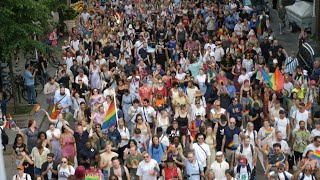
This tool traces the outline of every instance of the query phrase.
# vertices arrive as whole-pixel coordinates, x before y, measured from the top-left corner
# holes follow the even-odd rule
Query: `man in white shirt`
[[[143,102],[142,112],[142,116],[144,120],[145,121],[149,124],[150,128],[152,128],[154,124],[154,118],[156,114],[156,113],[155,109],[151,106],[150,107],[150,103],[148,99],[144,99]]]
[[[238,83],[243,84],[244,84],[244,81],[247,80],[248,80],[250,84],[250,78],[255,74],[257,70],[249,72],[247,72],[245,68],[242,68],[241,73],[241,74],[238,79]]]
[[[86,24],[90,17],[90,14],[86,11],[88,10],[84,9],[80,16],[82,18],[84,22],[84,24]]]
[[[272,145],[277,143],[281,144],[281,149],[284,154],[288,155],[290,152],[290,147],[288,145],[287,141],[283,140],[283,136],[281,131],[277,131],[275,134],[275,136],[272,141]]]
[[[243,31],[244,27],[242,23],[241,22],[241,18],[239,18],[237,23],[234,28],[234,32],[235,32],[237,36],[242,36]]]
[[[217,44],[217,46],[214,52],[215,55],[214,55],[216,63],[219,65],[220,65],[220,61],[221,63],[223,57],[224,57],[225,52],[221,45],[221,41],[218,41]]]
[[[75,83],[79,84],[79,80],[80,78],[87,87],[88,85],[88,80],[89,82],[87,75],[85,75],[83,70],[81,69],[78,70],[79,73],[77,77],[76,75]]]
[[[211,164],[210,160],[211,154],[209,146],[205,143],[204,142],[204,135],[200,133],[196,135],[197,142],[190,144],[190,150],[194,150],[194,153],[197,161],[200,161],[203,166],[205,171],[206,171],[207,165],[209,166]]]
[[[208,43],[205,44],[204,49],[207,49],[209,46],[211,48],[211,52],[214,52],[216,48],[216,46],[213,42],[211,38],[210,40],[209,38]]]
[[[67,69],[71,70],[70,69],[73,64],[73,59],[75,59],[71,56],[70,52],[66,52],[66,57],[63,57],[64,60],[67,66]]]
[[[128,110],[129,120],[128,118],[129,124],[129,128],[130,134],[134,134],[133,133],[136,117],[137,114],[142,114],[142,107],[139,106],[140,101],[138,99],[134,99],[136,100],[133,100],[133,104]]]
[[[267,173],[268,178],[270,178],[270,176],[274,176],[272,175],[277,174],[279,179],[282,180],[291,180],[293,177],[294,176],[290,173],[284,170],[285,166],[285,164],[281,163],[277,163],[277,170],[275,171],[273,171],[269,173]]]
[[[291,126],[295,128],[293,129],[299,129],[299,121],[304,121],[306,125],[308,124],[308,120],[311,116],[311,112],[308,112],[305,108],[305,104],[301,102],[300,104],[299,102],[298,110],[294,111],[292,115],[291,116]],[[306,127],[307,129],[307,126]]]
[[[236,179],[246,180],[250,180],[252,175],[252,171],[254,168],[253,164],[248,163],[247,159],[244,157],[239,160],[239,164],[234,168],[234,171]]]
[[[320,136],[317,136],[313,138],[313,143],[312,143],[308,145],[307,146],[303,153],[303,157],[305,157],[308,151],[311,150],[316,151],[320,151]]]
[[[96,63],[99,67],[100,66],[107,63],[105,59],[106,58],[103,58],[101,54],[98,56],[98,60],[97,58]]]
[[[138,178],[141,180],[157,180],[157,175],[159,175],[160,169],[158,165],[156,160],[150,158],[152,157],[150,156],[146,151],[142,153],[143,155],[144,160],[140,162],[138,166],[136,175],[140,177]]]
[[[253,160],[254,156],[255,152],[256,153],[254,148],[250,143],[250,136],[245,136],[244,141],[244,143],[239,146],[236,151],[236,158],[237,160],[242,158],[245,157],[247,162],[252,165],[253,164],[255,164],[255,160]]]
[[[277,131],[281,131],[282,133],[282,138],[285,140],[289,140],[289,136],[288,135],[290,134],[291,130],[290,122],[288,118],[286,116],[286,112],[284,110],[280,110],[279,113],[279,117],[277,118],[275,118],[274,127],[275,127]]]
[[[24,166],[21,164],[20,163],[17,167],[18,172],[17,174],[13,176],[12,180],[31,180],[31,176],[29,174],[25,173],[24,172]]]
[[[229,169],[229,164],[225,161],[223,157],[223,153],[220,151],[219,150],[216,154],[216,159],[211,165],[210,170],[214,172],[215,176],[215,177],[217,180],[220,179],[225,179],[226,177],[225,171],[228,169]]]
[[[320,121],[316,121],[315,124],[315,130],[314,128],[311,132],[311,136],[310,137],[311,139],[317,136],[320,136]]]

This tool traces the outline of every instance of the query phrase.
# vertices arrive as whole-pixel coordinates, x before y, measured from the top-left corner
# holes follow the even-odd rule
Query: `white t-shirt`
[[[285,117],[284,119],[276,118],[275,119],[275,128],[277,128],[277,131],[281,131],[283,136],[283,139],[287,139],[287,125],[290,123],[288,118]]]
[[[248,80],[250,84],[250,78],[252,77],[253,73],[254,72],[249,72],[243,75],[242,73],[238,78],[238,82],[241,84],[244,84],[242,83],[246,80]]]
[[[241,154],[240,150],[241,146],[238,147],[236,151],[236,155],[241,155],[246,157],[249,164],[252,164],[253,156],[252,157],[253,151],[252,153],[250,145],[247,147],[246,148],[243,144],[242,147],[243,145],[243,150]]]
[[[291,173],[287,172],[286,171],[284,176],[283,172],[284,173],[283,171],[282,173],[278,173],[279,179],[281,180],[285,180],[285,175],[286,175],[286,177],[290,180],[292,179],[293,175]],[[271,176],[275,174],[277,173],[273,171],[268,174]]]
[[[250,177],[251,173],[248,173],[247,166],[243,167],[241,165],[239,173],[237,171],[237,166],[234,167],[234,172],[236,175],[235,177],[240,180],[248,180],[250,179],[249,175]],[[250,163],[249,164],[251,170],[252,172],[253,167]]]
[[[28,174],[26,173],[25,172],[21,178],[17,175],[14,175],[12,179],[13,180],[31,180],[31,176]]]
[[[284,85],[284,89],[287,90],[288,94],[288,97],[292,96],[291,95],[291,90],[294,88],[292,83],[291,82],[287,82],[287,84],[285,81]]]
[[[141,114],[145,122],[146,121],[149,123],[153,123],[153,117],[157,116],[156,115],[156,112],[154,108],[150,106],[148,107],[142,107],[141,110],[142,108],[142,112]]]
[[[150,175],[149,171],[153,171],[154,167],[157,166],[158,166],[156,160],[152,159],[151,160],[148,164],[145,160],[144,162],[144,160],[140,162],[138,166],[136,175],[142,177],[142,180],[157,180],[157,175]]]
[[[75,171],[74,167],[69,165],[67,168],[63,168],[62,166],[61,169],[59,164],[58,167],[58,179],[61,180],[67,180],[68,176],[73,175],[74,175]]]
[[[72,48],[76,51],[80,51],[79,50],[80,41],[78,40],[72,40],[71,43]]]
[[[81,18],[83,18],[85,24],[86,24],[90,16],[91,15],[87,12],[85,13],[81,13]]]
[[[320,151],[320,145],[319,147],[315,147],[313,143],[312,143],[308,145],[307,146],[303,153],[303,156],[304,158],[306,154],[309,150],[318,151],[316,150]]]
[[[311,175],[308,175],[304,174],[304,176],[303,180],[315,180],[315,177],[310,174]],[[301,179],[303,175],[302,171],[299,175],[299,179]]]
[[[201,144],[195,143],[193,143],[194,153],[195,151],[195,156],[197,161],[200,161],[204,168],[205,167],[207,166],[206,161],[207,157],[211,155],[210,149],[208,145],[204,143],[200,145]]]
[[[295,129],[299,129],[299,121],[301,121],[301,120],[305,122],[306,127],[307,129],[307,122],[309,115],[308,111],[306,110],[302,113],[298,111],[300,110],[296,110],[295,113],[294,111],[291,117],[294,119]]]
[[[199,86],[204,86],[205,84],[206,79],[207,79],[205,74],[201,75],[200,74],[195,77],[197,78],[195,78],[198,83]]]
[[[320,136],[320,130],[316,129],[313,129],[311,132],[311,137]]]
[[[206,115],[206,111],[204,107],[200,106],[200,108],[197,108],[195,104],[194,106],[193,103],[191,106],[192,110],[191,119],[194,120],[195,119],[197,114],[199,114],[204,117]]]
[[[281,142],[275,141],[272,142],[272,145],[276,143],[280,143],[281,145],[281,150],[284,151],[289,151],[290,149],[287,142],[285,140],[281,140]]]
[[[229,164],[225,161],[221,162],[223,163],[217,163],[219,162],[215,161],[211,164],[211,168],[210,169],[214,172],[215,176],[216,179],[218,180],[218,179],[220,180],[226,178],[225,172],[228,168],[229,170]]]
[[[244,135],[248,135],[250,138],[250,143],[254,148],[255,146],[255,140],[258,136],[257,130],[256,132],[255,130],[251,132],[250,133],[249,135],[249,131],[245,130],[244,130]]]
[[[71,57],[64,57],[63,59],[65,60],[67,67],[67,69],[70,69],[73,64],[73,59],[75,58]]]

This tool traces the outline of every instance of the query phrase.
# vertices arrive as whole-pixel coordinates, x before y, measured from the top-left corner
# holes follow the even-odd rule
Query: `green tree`
[[[14,83],[13,72],[13,63],[15,59],[17,54],[22,53],[30,52],[36,48],[40,51],[45,52],[45,44],[41,42],[34,39],[34,35],[39,36],[44,34],[47,30],[50,24],[51,14],[51,10],[56,7],[55,4],[59,2],[58,0],[0,0],[0,44],[0,51],[1,61],[8,62],[11,76],[11,82],[14,90],[16,88]],[[16,107],[17,98],[18,97],[14,96],[14,106]],[[18,63],[24,63],[23,60]]]

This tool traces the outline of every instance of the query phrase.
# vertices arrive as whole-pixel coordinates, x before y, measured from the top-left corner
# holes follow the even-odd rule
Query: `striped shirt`
[[[296,58],[292,59],[294,58],[289,56],[290,57],[286,58],[285,63],[284,63],[286,67],[287,71],[288,69],[289,74],[290,74],[292,75],[296,68],[299,64],[298,63],[298,59]]]

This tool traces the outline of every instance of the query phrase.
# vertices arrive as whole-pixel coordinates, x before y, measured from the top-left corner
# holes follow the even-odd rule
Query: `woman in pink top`
[[[98,110],[98,111],[94,113],[92,119],[93,117],[94,122],[98,123],[99,124],[103,124],[103,119],[104,121],[105,115],[104,106],[102,105],[100,105],[97,110]]]
[[[62,155],[63,157],[67,157],[70,161],[70,163],[74,164],[75,148],[75,139],[73,135],[67,129],[63,127],[62,129],[62,133],[60,137],[60,142],[62,150]]]

